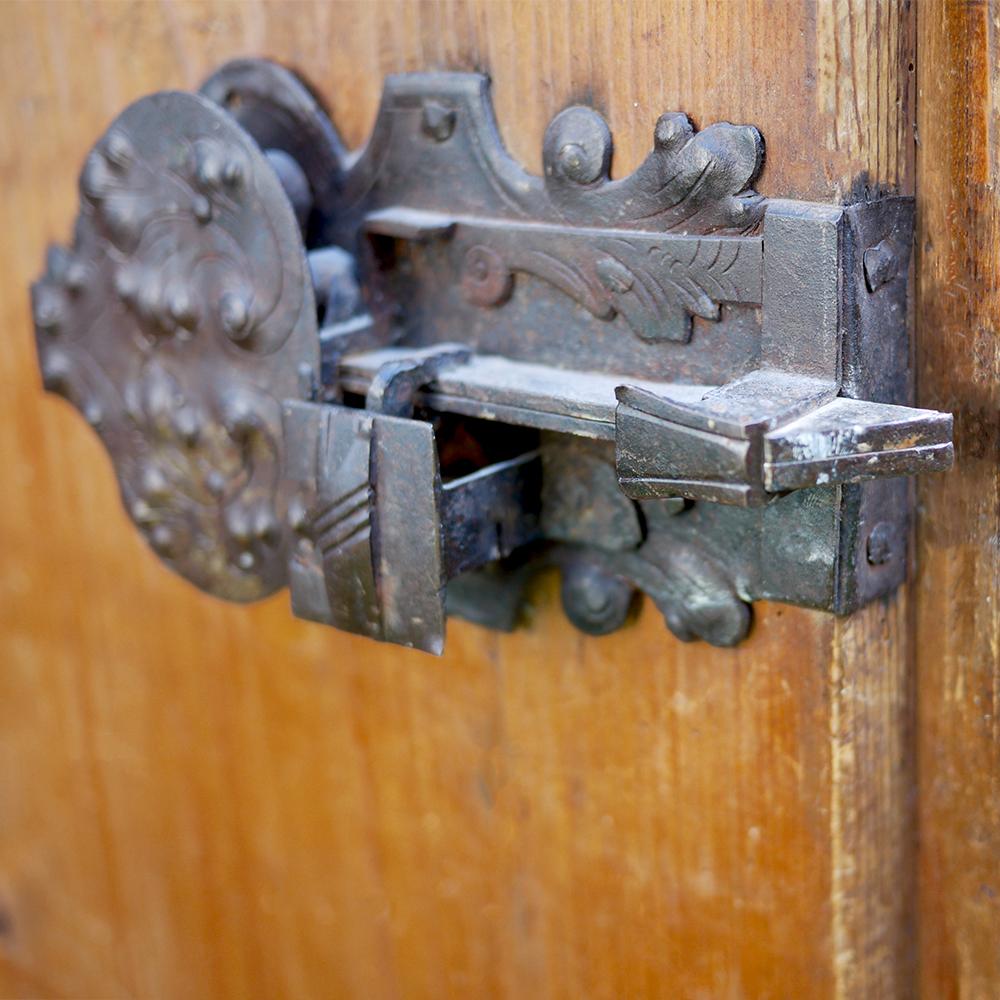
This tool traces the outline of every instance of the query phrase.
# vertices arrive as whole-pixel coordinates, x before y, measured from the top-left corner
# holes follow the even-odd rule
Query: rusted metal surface
[[[910,386],[905,315],[913,204],[893,197],[846,207],[764,199],[752,190],[764,149],[756,127],[721,123],[696,132],[682,113],[659,117],[648,158],[628,177],[611,181],[612,135],[596,110],[572,106],[555,117],[544,136],[542,177],[528,174],[502,149],[483,76],[442,73],[389,77],[370,141],[349,155],[311,92],[288,71],[264,61],[242,60],[219,69],[197,95],[157,94],[129,108],[99,144],[81,180],[84,199],[74,251],[55,254],[34,298],[45,383],[74,400],[105,438],[132,514],[170,565],[218,596],[250,600],[289,582],[296,614],[379,639],[440,652],[448,612],[502,628],[513,627],[524,586],[538,568],[559,567],[567,615],[587,633],[609,632],[626,622],[636,591],[649,593],[678,637],[734,645],[751,627],[750,601],[766,597],[845,613],[897,585],[904,575],[910,492],[897,476],[946,468],[951,462],[951,416],[907,407]]]
[[[252,139],[218,106],[193,94],[165,93],[143,98],[124,111],[97,143],[80,174],[81,207],[72,247],[51,249],[46,273],[32,289],[39,355],[45,386],[72,401],[96,429],[112,456],[126,509],[162,560],[202,589],[231,600],[255,600],[283,586],[287,580],[289,488],[281,476],[281,400],[298,397],[319,371],[314,294],[295,217],[276,175]]]

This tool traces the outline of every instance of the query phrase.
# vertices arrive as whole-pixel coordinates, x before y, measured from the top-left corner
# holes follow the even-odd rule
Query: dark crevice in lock
[[[365,397],[363,394],[351,392],[344,390],[340,402],[343,406],[355,409],[365,409]]]
[[[534,429],[502,424],[494,421],[466,418],[451,414],[431,414],[424,410],[424,415],[432,417],[437,439],[442,480],[446,482],[457,479],[497,463],[509,460],[539,447],[539,433]]]

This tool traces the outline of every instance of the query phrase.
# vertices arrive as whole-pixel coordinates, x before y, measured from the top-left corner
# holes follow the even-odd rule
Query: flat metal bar
[[[765,488],[772,492],[833,483],[855,482],[879,476],[897,476],[947,469],[953,461],[952,414],[882,403],[838,398],[809,414],[765,436],[764,471]]]
[[[509,460],[492,465],[443,485],[441,500],[441,528],[445,577],[450,578],[508,556],[521,546],[540,537],[539,517],[541,504],[542,460],[537,450]]]
[[[446,582],[441,539],[440,482],[434,434],[429,424],[403,418],[374,416],[371,469],[373,502],[371,553],[377,580],[384,640],[439,655],[443,648],[445,629],[444,587]]]
[[[417,395],[418,403],[434,410],[609,440],[615,439],[616,388],[626,382],[655,394],[694,403],[713,387],[637,379],[617,374],[571,371],[490,355],[476,355],[461,367],[441,373],[429,387]],[[425,348],[395,347],[348,355],[341,359],[339,369],[340,384],[347,391],[362,395],[381,366],[388,362],[417,358],[436,347]]]
[[[624,254],[630,263],[635,257],[659,279],[669,284],[684,280],[685,275],[695,276],[713,301],[752,304],[762,303],[763,259],[762,237],[683,235],[647,230],[530,222],[484,216],[431,212],[400,206],[373,211],[364,220],[365,229],[371,234],[419,242],[455,238],[471,244],[482,244],[508,252],[513,268],[518,269],[518,250],[528,241],[534,254],[552,254],[554,259],[584,257],[598,242],[612,258]]]
[[[761,357],[762,367],[838,382],[841,332],[841,263],[843,209],[836,206],[771,198],[768,202],[764,222],[763,311]]]
[[[662,391],[658,394],[628,385],[621,386],[617,394],[620,402],[635,409],[678,425],[734,438],[748,439],[756,432],[796,418],[815,406],[836,397],[837,387],[834,382],[770,370],[758,369],[736,380],[708,390],[693,403],[687,393],[678,401]]]

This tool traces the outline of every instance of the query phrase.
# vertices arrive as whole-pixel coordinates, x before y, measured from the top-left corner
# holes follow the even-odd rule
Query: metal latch
[[[911,497],[905,476],[950,466],[952,416],[911,407],[906,295],[913,222],[913,200],[892,197],[840,206],[763,198],[751,188],[763,162],[758,129],[722,123],[697,131],[682,113],[659,117],[648,157],[629,177],[611,180],[611,132],[597,111],[575,105],[556,115],[544,135],[544,176],[529,175],[507,155],[498,136],[484,76],[437,72],[389,77],[368,145],[348,154],[318,102],[293,74],[266,60],[242,60],[222,66],[197,93],[158,92],[127,107],[97,143],[80,174],[81,208],[71,248],[54,247],[32,297],[44,385],[75,403],[112,455],[126,509],[164,562],[203,590],[234,601],[254,600],[289,585],[295,614],[383,640],[440,653],[448,613],[498,628],[513,628],[530,577],[550,565],[561,572],[566,613],[584,631],[604,634],[624,624],[637,590],[650,595],[677,636],[731,646],[750,628],[750,602],[764,597],[846,614],[905,579]]]

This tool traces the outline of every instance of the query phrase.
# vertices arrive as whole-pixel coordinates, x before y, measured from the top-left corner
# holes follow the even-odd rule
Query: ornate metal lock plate
[[[677,636],[732,646],[748,632],[751,600],[766,598],[847,613],[904,579],[911,501],[905,475],[948,468],[952,459],[951,415],[910,407],[906,298],[913,206],[907,198],[885,198],[844,207],[763,198],[752,190],[764,147],[755,127],[716,124],[697,132],[682,113],[658,118],[650,155],[631,176],[610,180],[611,135],[597,111],[573,106],[555,116],[544,137],[542,178],[522,171],[500,144],[484,77],[450,72],[390,77],[369,143],[347,154],[317,100],[291,73],[267,61],[245,60],[223,66],[197,94],[157,93],[128,107],[97,143],[81,174],[81,210],[72,247],[51,249],[46,272],[32,290],[43,383],[78,406],[111,451],[127,511],[165,562],[200,588],[232,601],[254,600],[289,584],[296,614],[381,639],[440,653],[448,612],[501,628],[513,627],[527,580],[541,567],[559,567],[568,616],[586,632],[605,633],[623,625],[637,589],[650,595]]]

